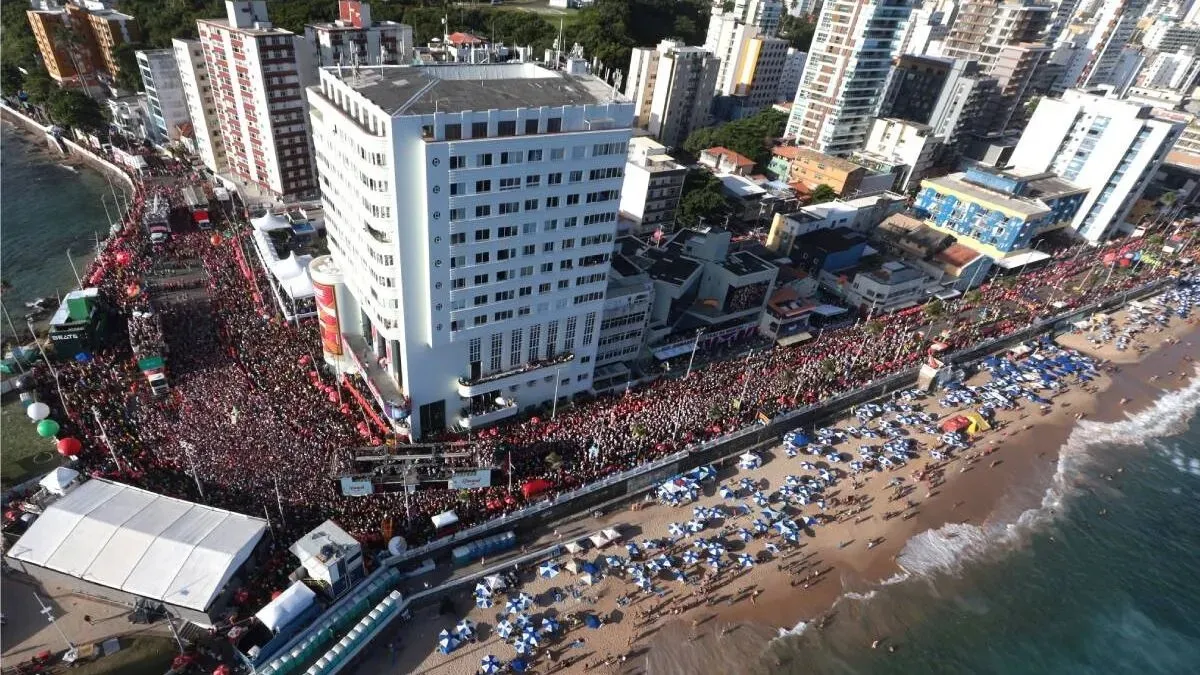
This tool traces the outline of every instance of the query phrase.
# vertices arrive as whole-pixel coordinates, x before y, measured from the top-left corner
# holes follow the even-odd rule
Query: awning
[[[313,604],[316,595],[307,585],[300,581],[296,581],[286,590],[256,613],[255,617],[266,627],[273,632],[285,627]]]
[[[440,528],[449,526],[459,522],[459,518],[453,510],[442,512],[431,517],[432,522],[436,528]]]
[[[815,313],[825,317],[831,317],[840,315],[845,313],[849,310],[846,308],[830,305],[820,305],[812,310]]]
[[[775,341],[777,345],[785,347],[807,341],[813,337],[811,333],[807,332],[801,332],[796,334],[780,338]]]
[[[1051,257],[1049,254],[1034,250],[1011,256],[1006,257],[996,262],[997,266],[1003,269],[1016,269],[1035,262],[1045,260]]]

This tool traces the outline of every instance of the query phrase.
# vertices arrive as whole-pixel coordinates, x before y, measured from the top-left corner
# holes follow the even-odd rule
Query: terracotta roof
[[[959,268],[969,263],[980,255],[978,252],[962,244],[955,243],[944,250],[936,254],[935,258],[954,267]]]
[[[456,46],[472,45],[476,46],[484,44],[484,40],[471,34],[462,32],[457,32],[450,34],[447,38],[448,42]]]
[[[733,161],[736,166],[754,166],[754,160],[748,158],[736,152],[721,146],[716,146],[702,151],[705,153]]]

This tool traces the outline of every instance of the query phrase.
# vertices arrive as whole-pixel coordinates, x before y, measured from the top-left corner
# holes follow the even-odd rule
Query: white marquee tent
[[[247,560],[266,531],[264,520],[164,496],[123,484],[96,478],[88,480],[49,506],[7,553],[11,558],[134,595],[204,612],[243,563]]]

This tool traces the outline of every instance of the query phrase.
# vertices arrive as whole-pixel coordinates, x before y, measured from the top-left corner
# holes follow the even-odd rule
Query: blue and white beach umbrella
[[[509,638],[513,633],[515,629],[512,623],[507,620],[501,620],[495,627],[495,632],[503,639]]]
[[[494,655],[489,654],[481,660],[480,672],[486,675],[491,675],[500,671],[502,664]]]
[[[559,574],[559,567],[550,561],[546,561],[538,567],[538,573],[541,578],[553,578]]]
[[[541,629],[544,634],[552,634],[557,632],[561,628],[556,618],[551,616],[543,617]]]

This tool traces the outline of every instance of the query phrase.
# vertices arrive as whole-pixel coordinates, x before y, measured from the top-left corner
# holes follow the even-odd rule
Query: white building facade
[[[272,26],[267,15],[267,4],[261,0],[226,0],[227,18],[198,20],[197,25],[228,163],[228,171],[237,180],[255,185],[261,191],[275,199],[305,198],[315,195],[316,184],[311,153],[311,140],[305,110],[304,87],[311,83],[315,73],[304,41],[292,33]]]
[[[211,85],[201,43],[197,40],[176,38],[171,41],[192,128],[192,149],[206,167],[215,174],[227,173],[228,164]]]
[[[1151,118],[1151,107],[1072,89],[1065,92],[1062,99],[1042,99],[1011,156],[1010,164],[1024,170],[1053,172],[1061,178],[1090,188],[1071,225],[1086,240],[1099,243],[1127,227],[1126,218],[1183,130],[1184,125]]]
[[[872,118],[877,115],[883,98],[893,58],[897,56],[914,0],[870,0],[857,3],[824,3],[804,72],[786,129],[788,135],[824,153],[843,156],[861,147],[869,130]]]
[[[355,352],[380,363],[392,385],[409,400],[412,438],[452,428],[475,428],[590,389],[634,109],[630,102],[612,99],[610,86],[590,76],[575,77],[527,64],[373,68],[340,76],[335,68],[320,71],[320,85],[308,91],[331,255],[343,272],[355,307],[338,307],[339,329]]]
[[[146,96],[150,118],[156,134],[155,142],[160,143],[170,142],[179,138],[179,127],[189,121],[188,104],[179,69],[176,63],[174,51],[170,49],[137,51],[136,56]]]

